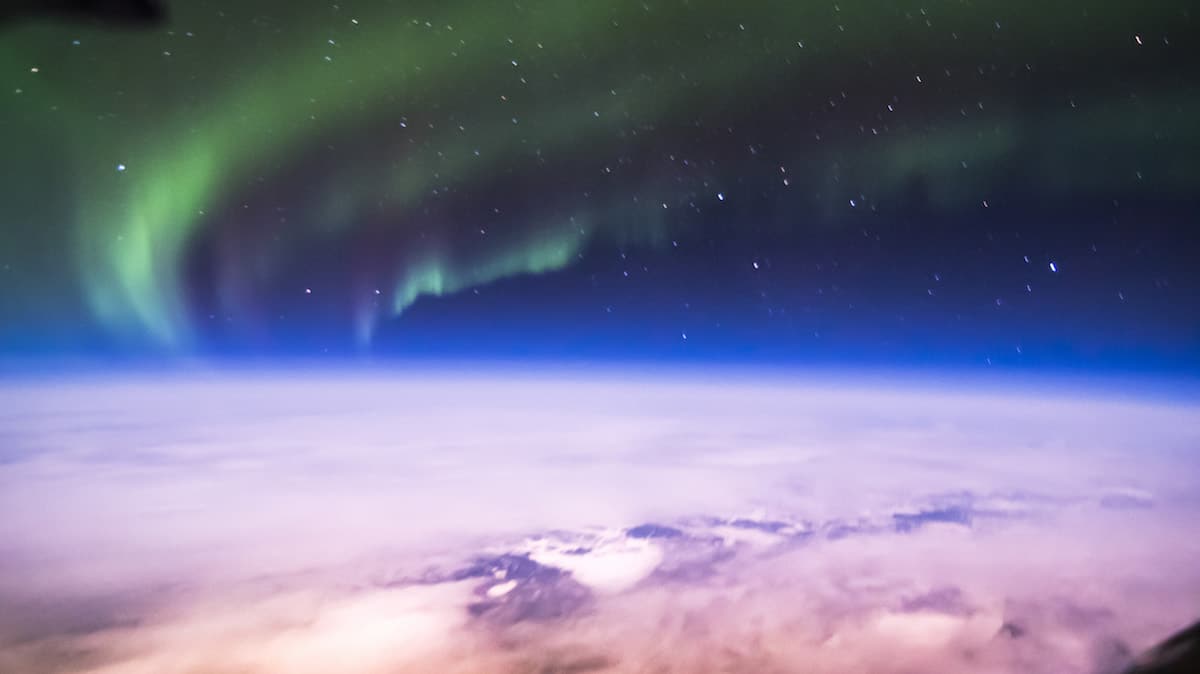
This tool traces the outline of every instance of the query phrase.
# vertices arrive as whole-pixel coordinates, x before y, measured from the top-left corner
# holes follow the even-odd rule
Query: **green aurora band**
[[[920,13],[879,2],[845,3],[837,7],[795,2],[577,2],[548,1],[515,5],[456,2],[295,8],[292,3],[258,3],[235,17],[192,5],[175,5],[170,27],[135,35],[60,24],[8,27],[0,47],[6,94],[7,160],[15,170],[46,153],[61,163],[59,190],[75,213],[68,224],[72,284],[100,325],[121,338],[178,352],[194,347],[195,319],[180,272],[187,249],[217,213],[326,145],[383,127],[394,156],[336,157],[300,199],[307,205],[300,225],[306,237],[337,236],[382,207],[400,230],[436,189],[468,194],[473,184],[503,171],[555,161],[611,160],[614,142],[634,145],[658,127],[687,126],[712,103],[727,111],[743,99],[768,99],[801,85],[829,93],[867,76],[900,92],[920,91],[913,72],[937,73],[940,62],[982,63],[997,39],[1009,39],[1030,63],[1064,51],[1083,61],[1096,49],[1133,51],[1132,35],[1169,33],[1179,14],[1169,3],[1106,3],[1091,9],[1089,35],[1076,30],[1080,4],[932,2]],[[850,131],[788,162],[797,183],[821,184],[837,163],[842,177],[878,195],[898,194],[916,174],[928,178],[934,205],[950,210],[976,201],[989,179],[1020,161],[1028,180],[1052,194],[1093,194],[1128,180],[1103,166],[1166,134],[1173,148],[1151,177],[1156,192],[1185,196],[1196,181],[1196,91],[1130,98],[1113,88],[1078,94],[1104,100],[1107,112],[1081,120],[1056,100],[1036,124],[1005,104],[961,114],[962,102],[987,87],[923,102],[929,124],[868,145]],[[388,303],[364,305],[355,320],[357,339],[367,345],[378,319],[398,314],[422,297],[454,293],[510,276],[562,270],[599,238],[652,246],[669,238],[670,222],[658,206],[694,197],[696,185],[674,186],[665,179],[639,207],[615,202],[587,206],[578,218],[546,217],[494,233],[494,243],[461,247],[452,236],[395,252]],[[4,218],[37,227],[42,214],[17,209],[12,198]],[[737,171],[706,168],[703,181],[714,192]],[[4,246],[20,246],[18,227],[6,227]],[[967,175],[958,166],[965,156],[977,170]]]

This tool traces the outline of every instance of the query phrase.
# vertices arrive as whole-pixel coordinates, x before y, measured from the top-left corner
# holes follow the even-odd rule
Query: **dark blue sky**
[[[992,7],[939,3],[917,9],[869,2],[826,8],[790,3],[623,3],[587,8],[536,2],[503,12],[469,3],[415,3],[402,8],[263,1],[169,6],[166,23],[116,33],[80,22],[32,21],[11,25],[1,52],[9,84],[0,127],[18,131],[5,156],[8,190],[0,205],[0,355],[16,359],[335,358],[503,358],[757,362],[1200,373],[1200,191],[1200,84],[1193,66],[1200,50],[1187,8],[1061,3],[1052,8],[1021,2]]]

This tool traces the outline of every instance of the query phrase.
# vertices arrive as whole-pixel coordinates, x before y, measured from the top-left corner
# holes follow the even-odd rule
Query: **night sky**
[[[1200,32],[1187,2],[840,2],[667,0],[306,2],[168,2],[166,23],[135,28],[41,18],[0,23],[0,185],[0,353],[18,357],[451,357],[708,361],[1200,373]]]

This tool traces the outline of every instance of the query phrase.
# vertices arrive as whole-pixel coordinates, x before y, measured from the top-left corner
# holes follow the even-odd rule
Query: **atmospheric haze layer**
[[[551,376],[425,371],[403,373],[217,374],[9,379],[0,392],[0,672],[91,674],[497,672],[1117,672],[1141,651],[1195,619],[1200,600],[1200,541],[1192,533],[1200,511],[1200,415],[1194,402],[1180,397],[1097,393],[1079,384],[1034,390],[834,377],[757,380],[748,375],[562,373]]]

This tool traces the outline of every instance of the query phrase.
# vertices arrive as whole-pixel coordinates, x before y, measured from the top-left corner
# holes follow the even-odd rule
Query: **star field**
[[[0,346],[17,353],[118,353],[149,356],[362,354],[760,359],[792,361],[1195,370],[1200,364],[1196,218],[1200,160],[1194,17],[1186,6],[1065,3],[724,3],[720,2],[302,3],[169,3],[167,23],[128,31],[46,19],[3,24],[0,125],[6,137],[4,202],[0,207]]]

